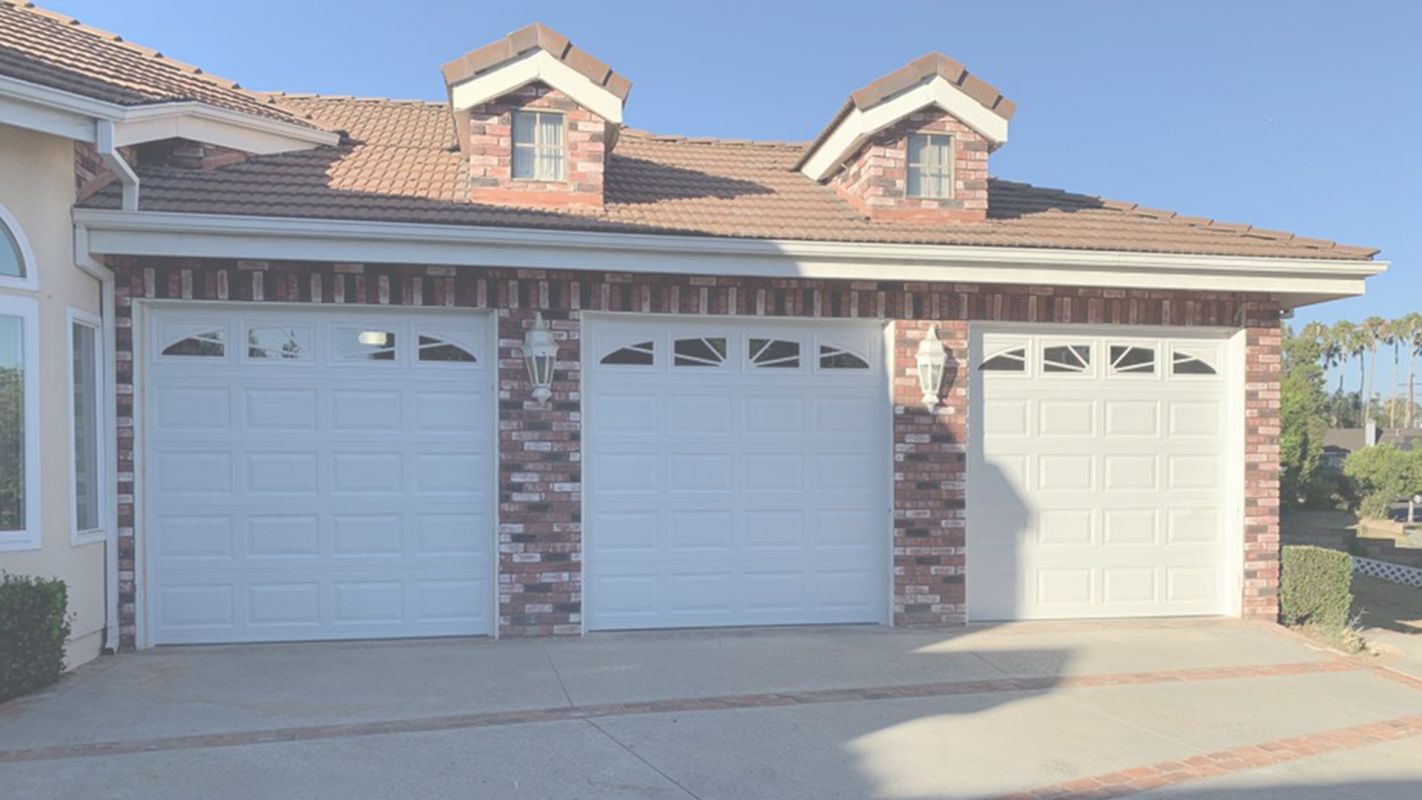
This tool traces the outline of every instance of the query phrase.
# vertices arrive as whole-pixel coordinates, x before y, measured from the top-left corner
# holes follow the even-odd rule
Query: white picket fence
[[[1415,587],[1422,588],[1422,569],[1401,565],[1379,560],[1353,556],[1352,560],[1354,573],[1365,575]]]

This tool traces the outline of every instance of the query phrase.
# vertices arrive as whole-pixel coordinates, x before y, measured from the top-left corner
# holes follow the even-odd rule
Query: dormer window
[[[513,150],[512,155],[512,177],[516,179],[554,182],[564,180],[566,156],[565,150],[564,119],[563,114],[546,112],[520,111],[513,114],[512,125]]]
[[[907,193],[909,197],[936,199],[950,199],[953,195],[953,137],[949,135],[911,134],[908,138],[907,169]]]

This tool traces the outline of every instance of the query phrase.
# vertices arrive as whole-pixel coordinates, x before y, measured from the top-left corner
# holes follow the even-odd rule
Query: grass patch
[[[1358,575],[1353,579],[1353,592],[1354,596],[1353,613],[1364,627],[1373,627],[1410,634],[1422,634],[1422,589],[1373,577]]]

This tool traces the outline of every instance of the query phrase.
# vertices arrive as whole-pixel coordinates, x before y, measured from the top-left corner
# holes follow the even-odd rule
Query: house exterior
[[[0,322],[18,318],[25,334],[0,346],[11,362],[23,351],[24,453],[27,528],[0,551],[0,568],[67,578],[80,620],[71,656],[162,644],[452,635],[537,636],[620,629],[829,623],[950,624],[989,619],[1277,614],[1280,317],[1288,308],[1362,293],[1365,279],[1386,268],[1374,251],[990,178],[1016,105],[953,59],[932,53],[856,91],[811,143],[749,142],[653,135],[623,123],[631,82],[551,29],[534,24],[444,64],[447,98],[434,102],[255,93],[28,4],[0,3],[0,170],[7,231],[29,241],[21,277],[0,284]],[[62,347],[71,316],[98,333],[74,355]],[[92,495],[93,528],[71,532],[70,509]],[[59,399],[97,396],[92,415]]]

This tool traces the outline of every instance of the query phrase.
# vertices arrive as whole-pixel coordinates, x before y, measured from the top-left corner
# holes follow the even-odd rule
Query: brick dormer
[[[446,64],[443,69],[461,147],[469,166],[470,199],[475,202],[527,207],[600,208],[604,201],[604,177],[608,158],[622,123],[622,110],[631,83],[596,59],[573,46],[566,37],[535,23]]]
[[[1007,123],[1016,105],[953,60],[937,53],[927,55],[853,93],[834,120],[806,151],[796,167],[807,176],[832,186],[838,194],[872,219],[935,223],[986,220],[988,208],[987,173],[989,155],[1007,140]]]

